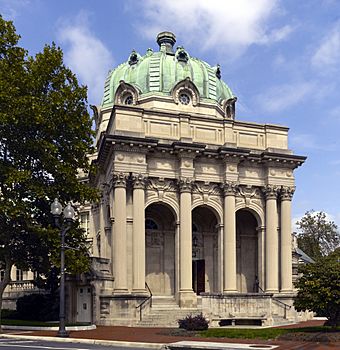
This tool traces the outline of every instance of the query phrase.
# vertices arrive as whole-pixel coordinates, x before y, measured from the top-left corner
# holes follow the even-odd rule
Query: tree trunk
[[[3,281],[0,282],[0,332],[2,331],[1,320],[2,303],[3,299],[3,295],[4,291],[10,282],[11,280],[11,270],[13,265],[14,264],[6,259],[5,258],[4,277]]]

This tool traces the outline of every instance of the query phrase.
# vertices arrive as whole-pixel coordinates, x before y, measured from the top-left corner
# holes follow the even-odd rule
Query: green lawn
[[[270,339],[274,339],[284,334],[290,333],[303,332],[310,333],[327,332],[331,331],[330,327],[307,327],[305,328],[292,328],[288,329],[280,328],[251,329],[236,329],[222,328],[210,329],[203,331],[199,333],[200,336],[209,338],[213,337],[218,338],[227,338],[250,339],[263,339],[265,340]],[[340,331],[339,327],[336,331]]]

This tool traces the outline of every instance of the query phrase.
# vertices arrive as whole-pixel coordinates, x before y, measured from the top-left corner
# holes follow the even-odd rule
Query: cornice
[[[208,145],[201,143],[193,143],[178,141],[174,141],[166,143],[158,139],[117,135],[108,135],[104,134],[100,139],[98,147],[98,156],[97,161],[100,165],[104,164],[109,154],[115,149],[134,152],[152,152],[159,151],[177,155],[196,156],[228,160],[232,160],[235,162],[248,161],[254,163],[266,164],[268,166],[285,166],[294,169],[303,164],[307,157],[292,154],[255,150],[244,148],[220,146],[222,147],[210,147],[213,145]]]

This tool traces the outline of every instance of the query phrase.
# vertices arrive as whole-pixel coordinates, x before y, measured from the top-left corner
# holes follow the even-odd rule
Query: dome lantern
[[[160,48],[160,51],[164,51],[170,53],[168,52],[173,52],[173,48],[175,43],[176,43],[176,36],[171,32],[166,31],[159,33],[157,36],[157,42]]]

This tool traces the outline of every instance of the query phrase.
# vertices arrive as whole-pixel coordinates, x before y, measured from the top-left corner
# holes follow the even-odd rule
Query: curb
[[[105,340],[89,339],[67,338],[50,337],[34,336],[17,335],[1,334],[0,338],[19,339],[37,340],[41,340],[57,342],[80,343],[86,344],[101,345],[121,346],[128,347],[141,348],[156,349],[160,349],[166,344],[154,343],[130,342],[124,341],[113,341]]]
[[[59,327],[53,327],[55,326],[49,327],[21,326],[2,325],[1,328],[3,330],[14,330],[33,331],[45,331],[43,330],[50,331],[58,331]],[[96,325],[91,325],[87,326],[66,326],[66,330],[69,331],[80,331],[91,330],[96,329]]]

